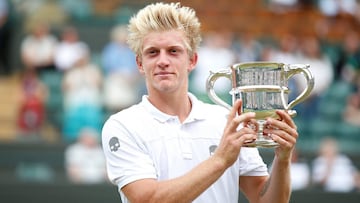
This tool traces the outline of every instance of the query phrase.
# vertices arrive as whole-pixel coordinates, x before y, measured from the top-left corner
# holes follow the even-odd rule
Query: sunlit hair
[[[140,56],[141,54],[144,37],[148,34],[152,32],[157,32],[175,30],[180,30],[184,31],[185,37],[185,44],[191,56],[197,49],[201,41],[200,27],[200,23],[198,19],[194,10],[188,7],[180,6],[180,3],[171,3],[167,4],[163,3],[154,3],[156,4],[151,4],[142,9],[134,16],[130,19],[128,29],[129,29],[128,44],[131,49],[135,52],[135,54]]]

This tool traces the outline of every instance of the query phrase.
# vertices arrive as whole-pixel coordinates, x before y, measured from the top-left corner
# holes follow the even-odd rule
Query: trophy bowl
[[[257,122],[256,131],[257,129],[257,139],[254,141],[252,140],[245,143],[245,147],[257,147],[270,148],[278,146],[278,143],[272,140],[270,136],[263,133],[263,129],[265,125],[266,120],[268,117],[279,118],[275,111],[280,110],[286,110],[292,117],[296,115],[296,111],[291,109],[296,105],[305,100],[310,94],[314,85],[314,79],[309,69],[309,65],[305,64],[288,64],[272,62],[250,62],[248,63],[239,63],[215,72],[211,72],[207,80],[206,87],[207,93],[209,97],[214,103],[225,107],[231,109],[231,105],[222,100],[216,93],[214,89],[215,82],[220,78],[226,78],[230,80],[232,85],[232,88],[229,93],[231,94],[233,103],[238,99],[242,99],[242,112],[255,112],[255,118]],[[288,100],[288,96],[291,90],[288,87],[288,79],[297,74],[302,74],[305,78],[307,82],[306,88],[293,100],[289,102]]]

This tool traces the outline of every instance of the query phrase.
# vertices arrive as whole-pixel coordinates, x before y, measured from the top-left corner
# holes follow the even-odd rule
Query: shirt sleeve
[[[120,121],[110,118],[105,124],[102,131],[102,141],[103,149],[106,159],[107,170],[108,176],[110,180],[113,184],[118,185],[119,189],[120,189],[127,184],[137,180],[149,178],[156,179],[157,176],[153,161],[149,156],[145,148],[142,143],[131,130],[127,129]]]
[[[262,157],[261,157],[257,148],[244,148],[246,147],[242,148],[241,149],[239,157],[240,161],[239,162],[240,166],[239,167],[240,173],[239,171],[240,176],[265,176],[269,175],[267,166],[263,161]]]

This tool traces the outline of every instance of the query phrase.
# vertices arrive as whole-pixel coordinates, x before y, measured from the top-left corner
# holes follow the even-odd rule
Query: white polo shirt
[[[176,178],[186,173],[203,161],[209,158],[212,154],[220,141],[227,120],[228,110],[222,107],[216,105],[206,104],[200,101],[193,95],[189,93],[189,96],[192,102],[192,109],[190,114],[184,122],[180,123],[179,119],[175,116],[168,115],[158,110],[148,101],[147,96],[143,96],[142,102],[111,116],[105,123],[102,134],[102,140],[103,148],[107,161],[107,168],[109,179],[119,187],[121,198],[123,203],[129,202],[120,189],[127,184],[140,179],[151,178],[159,180],[164,180]],[[238,160],[210,187],[197,198],[194,202],[199,202],[207,203],[216,202],[237,203],[239,190],[239,176],[263,176],[268,175],[267,165],[265,165],[256,148],[242,148]]]

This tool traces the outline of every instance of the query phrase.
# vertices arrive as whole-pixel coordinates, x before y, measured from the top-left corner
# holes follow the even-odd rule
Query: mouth
[[[159,72],[154,74],[156,75],[154,76],[169,76],[174,74],[175,73],[167,72]]]

